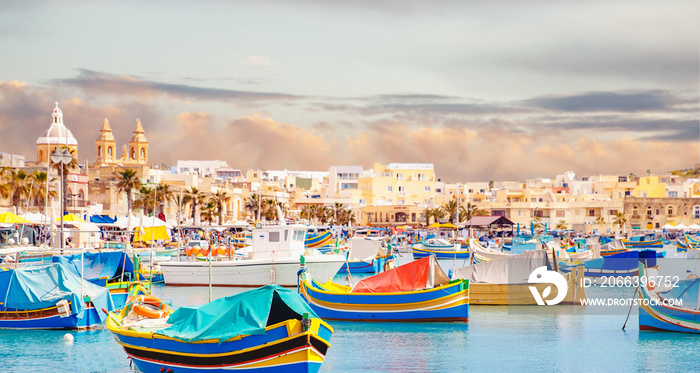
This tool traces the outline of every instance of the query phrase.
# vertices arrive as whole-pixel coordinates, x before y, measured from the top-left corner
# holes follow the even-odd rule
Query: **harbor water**
[[[629,307],[602,313],[590,308],[578,307],[574,313],[571,306],[523,307],[470,306],[470,323],[376,323],[330,322],[335,331],[331,339],[331,345],[320,371],[346,372],[422,372],[471,371],[598,371],[634,372],[641,371],[674,372],[696,371],[700,361],[697,352],[700,347],[700,336],[676,333],[638,331],[635,306],[624,331],[622,329]],[[106,328],[86,331],[32,331],[0,330],[0,368],[6,372],[134,372],[125,353]],[[154,295],[170,303],[175,307],[207,303],[208,287],[168,287],[154,286]],[[596,285],[587,288],[589,297],[605,296],[632,298],[635,287],[604,288]],[[213,299],[246,290],[234,288],[213,288]],[[446,272],[455,263],[444,259],[441,263]],[[672,256],[677,254],[669,245],[665,250]],[[63,339],[66,333],[73,335],[73,340]],[[345,277],[338,276],[335,281],[345,281]]]

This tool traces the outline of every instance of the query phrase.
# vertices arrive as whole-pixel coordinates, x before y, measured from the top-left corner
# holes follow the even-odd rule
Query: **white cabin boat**
[[[184,262],[164,262],[160,264],[166,285],[195,286],[209,285],[211,264],[211,281],[213,286],[230,286],[253,287],[275,284],[291,287],[297,286],[297,273],[300,268],[300,256],[305,253],[304,243],[307,227],[303,226],[287,225],[283,226],[271,226],[254,229],[252,233],[252,246],[241,249],[246,259],[240,260],[220,260],[206,261],[199,260]],[[304,254],[306,265],[318,280],[325,282],[333,278],[345,261],[345,255],[324,255],[317,252]]]

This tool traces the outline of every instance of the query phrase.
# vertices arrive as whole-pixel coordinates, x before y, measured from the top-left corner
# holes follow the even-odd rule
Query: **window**
[[[405,200],[401,199],[399,199],[398,202],[399,205],[405,205]]]
[[[619,176],[618,178],[618,182],[627,182],[627,176]]]
[[[108,147],[107,149],[107,153],[110,157],[113,153],[112,147]]]
[[[609,215],[617,215],[618,211],[619,210],[609,210]]]
[[[436,191],[437,193],[441,193],[441,188],[437,188]]]
[[[141,148],[141,152],[140,150],[141,156],[140,154],[141,159],[145,159],[146,157],[146,155],[145,148]]]
[[[426,192],[430,192],[430,189],[432,188],[428,187],[424,187],[424,191]]]
[[[103,155],[102,150],[102,146],[98,146],[98,156],[101,157]]]
[[[399,173],[397,173],[397,179],[398,181],[402,181],[403,179],[403,174]]]
[[[366,199],[359,199],[359,203],[362,204],[366,204]]]
[[[560,217],[559,218],[565,217],[565,211],[563,210],[557,210],[556,213],[556,217]]]
[[[388,186],[387,189],[388,192],[392,192],[393,190],[393,186]]]
[[[677,198],[678,196],[678,192],[676,191],[670,191],[669,193],[669,197],[672,198]]]
[[[656,216],[657,215],[660,215],[660,210],[658,207],[655,211]]]
[[[697,206],[697,205],[693,207],[693,215],[695,219],[700,219],[700,206]]]
[[[667,216],[672,217],[673,217],[674,213],[673,207],[671,206],[670,205],[667,209]]]
[[[632,193],[628,190],[626,191],[625,191],[624,195],[626,196],[630,196],[631,194]]]
[[[280,233],[278,232],[270,232],[269,235],[269,242],[279,242],[280,240]]]
[[[646,215],[648,216],[652,216],[652,207],[648,206],[650,207],[647,207],[646,211]]]
[[[412,213],[411,216],[411,221],[414,222],[416,221],[416,213]]]
[[[539,198],[538,200],[539,202],[543,202],[543,198]]]

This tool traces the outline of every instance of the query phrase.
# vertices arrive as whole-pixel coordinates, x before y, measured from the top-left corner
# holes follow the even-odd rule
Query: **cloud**
[[[113,75],[80,68],[78,76],[71,78],[54,80],[53,83],[60,85],[67,85],[79,88],[87,93],[106,95],[135,96],[151,99],[162,96],[183,100],[231,102],[241,102],[293,100],[301,98],[298,96],[289,94],[269,92],[260,92],[201,87],[179,84],[166,83],[147,80],[131,75]]]
[[[196,110],[173,112],[153,102],[135,99],[99,104],[99,96],[83,94],[69,95],[59,88],[41,88],[14,81],[0,83],[0,149],[5,152],[23,154],[30,160],[35,160],[35,140],[49,127],[51,111],[57,98],[63,111],[65,123],[78,139],[80,159],[95,159],[94,140],[105,117],[109,118],[119,149],[130,138],[136,119],[140,117],[150,143],[150,160],[154,163],[174,164],[178,159],[220,159],[239,169],[327,170],[332,165],[355,164],[370,168],[376,162],[434,163],[437,176],[446,181],[519,180],[540,177],[551,177],[565,170],[574,170],[580,175],[653,171],[660,172],[690,166],[699,155],[697,114],[674,112],[675,104],[667,104],[665,109],[647,112],[594,113],[525,110],[499,114],[477,115],[413,110],[421,115],[388,111],[377,118],[369,115],[353,117],[333,111],[330,119],[296,123],[279,114],[263,114],[250,111],[242,115],[203,106]],[[424,101],[439,103],[457,98],[413,95],[404,98],[425,109]],[[374,99],[347,99],[353,105],[374,105]],[[384,96],[383,101],[388,104],[401,98]],[[310,116],[329,114],[322,110]]]
[[[527,104],[550,110],[576,112],[589,112],[606,111],[627,112],[650,111],[664,110],[668,108],[667,102],[673,98],[667,92],[661,91],[647,91],[645,92],[626,93],[610,92],[594,92],[564,96],[555,96],[534,98],[524,102]]]

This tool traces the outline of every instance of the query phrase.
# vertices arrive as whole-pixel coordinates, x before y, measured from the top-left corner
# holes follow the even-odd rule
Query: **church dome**
[[[71,145],[78,146],[77,140],[70,131],[66,127],[63,123],[63,114],[56,101],[56,106],[52,113],[52,121],[51,125],[37,140],[36,144],[38,145],[42,144],[57,145]]]

